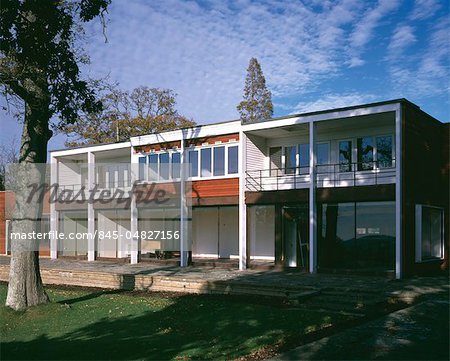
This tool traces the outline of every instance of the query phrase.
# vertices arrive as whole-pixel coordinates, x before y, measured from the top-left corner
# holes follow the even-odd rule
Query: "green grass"
[[[153,360],[188,359],[231,359],[287,344],[296,344],[306,334],[349,319],[345,316],[294,309],[280,303],[257,298],[210,295],[176,295],[153,293],[140,293],[51,288],[47,290],[53,303],[30,308],[22,312],[16,312],[4,306],[6,295],[6,285],[0,285],[0,325],[1,350],[0,359],[96,359],[149,359]]]

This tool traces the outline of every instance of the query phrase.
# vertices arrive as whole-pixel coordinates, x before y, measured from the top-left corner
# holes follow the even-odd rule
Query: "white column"
[[[310,248],[309,261],[309,269],[310,273],[317,273],[317,213],[316,190],[316,166],[317,162],[316,153],[316,124],[312,121],[309,122],[309,153],[310,157],[309,168],[310,181],[309,188],[309,241]]]
[[[239,185],[239,269],[244,271],[247,267],[247,209],[245,201],[246,165],[246,147],[247,139],[246,134],[242,131],[240,131],[239,136],[239,156],[238,163]]]
[[[139,164],[133,161],[136,159],[133,156],[133,147],[131,147],[131,157],[130,174],[131,190],[132,190],[130,195],[131,199],[130,206],[130,220],[131,242],[131,251],[130,264],[137,264],[139,261],[139,250],[140,242],[138,224],[138,211],[136,201],[136,196],[134,190],[134,185],[138,177],[139,173]]]
[[[52,235],[50,239],[50,253],[51,259],[56,259],[58,254],[58,240],[56,236],[59,232],[59,214],[56,210],[56,202],[58,195],[58,189],[54,189],[52,186],[49,191],[55,193],[55,199],[50,199],[50,234]],[[50,186],[58,184],[58,158],[51,156],[50,165],[51,169],[50,170]]]
[[[88,202],[87,208],[88,212],[88,232],[89,236],[88,243],[88,261],[94,261],[96,256],[96,251],[95,247],[96,241],[94,237],[95,231],[95,213],[94,206],[93,202],[89,201]],[[88,187],[90,192],[95,186],[95,154],[92,152],[88,152]]]
[[[401,172],[402,142],[402,119],[401,104],[398,104],[398,107],[395,113],[395,169],[396,173],[395,194],[396,231],[396,247],[395,245],[396,262],[395,271],[396,279],[402,279],[402,220],[401,222],[402,215],[402,176]]]
[[[181,154],[180,167],[181,165],[180,174],[180,266],[184,267],[188,266],[189,256],[189,249],[188,245],[189,237],[188,223],[189,219],[189,211],[187,206],[186,191],[186,177],[187,179],[186,168],[187,160],[185,146],[185,140],[184,131],[182,131],[181,144],[180,150]]]

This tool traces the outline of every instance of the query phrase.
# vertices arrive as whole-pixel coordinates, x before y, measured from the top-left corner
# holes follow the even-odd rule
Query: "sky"
[[[95,78],[108,77],[109,81],[118,82],[121,89],[130,90],[141,85],[152,87],[173,89],[177,94],[177,108],[180,113],[202,124],[239,118],[236,108],[242,97],[247,66],[251,57],[256,57],[260,63],[274,104],[274,116],[279,116],[401,98],[407,98],[440,121],[449,122],[450,105],[449,5],[448,0],[389,0],[367,1],[352,0],[330,1],[325,0],[197,1],[167,0],[112,0],[108,16],[106,44],[99,19],[92,22],[86,27],[85,49],[91,58],[91,64],[84,69],[84,75]],[[2,111],[3,130],[0,134],[0,142],[4,143],[15,137],[19,138],[21,127],[11,116]],[[64,147],[64,135],[59,135],[50,141],[49,150]]]

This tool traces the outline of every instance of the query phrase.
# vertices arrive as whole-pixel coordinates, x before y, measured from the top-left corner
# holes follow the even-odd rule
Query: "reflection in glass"
[[[339,164],[340,164],[339,168],[340,172],[347,172],[351,171],[352,155],[352,142],[350,141],[340,141],[339,144]]]
[[[149,174],[149,179],[150,181],[154,181],[158,180],[158,155],[156,154],[151,154],[148,156]]]
[[[309,144],[305,143],[307,144],[299,144],[299,158],[300,174],[305,174],[309,173]]]
[[[388,168],[392,167],[392,137],[390,136],[379,136],[381,137],[376,137],[377,157],[377,162],[378,168]]]
[[[189,153],[190,172],[190,176],[193,177],[197,177],[198,175],[198,151],[196,150],[190,150]]]
[[[238,173],[238,146],[233,146],[228,148],[228,174],[234,174]]]
[[[319,220],[320,237],[319,242],[319,266],[335,268],[372,268],[390,270],[394,268],[395,254],[395,202],[358,202],[353,203],[323,204]]]
[[[225,147],[221,146],[219,147],[214,147],[214,164],[213,175],[216,176],[221,176],[225,174]]]
[[[211,148],[207,148],[205,149],[201,149],[201,177],[210,177],[211,175]]]
[[[285,174],[294,174],[296,169],[296,155],[297,151],[296,150],[296,146],[287,146],[289,147],[285,147]]]
[[[372,137],[363,137],[357,139],[357,152],[358,162],[357,167],[358,171],[370,170],[373,169],[373,141]]]
[[[180,171],[181,155],[179,152],[175,152],[173,153],[172,154],[172,178],[175,179],[179,179],[180,177]]]

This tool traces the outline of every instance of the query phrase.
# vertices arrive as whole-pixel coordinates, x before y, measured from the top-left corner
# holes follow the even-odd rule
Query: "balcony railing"
[[[395,183],[395,159],[387,161],[377,161],[346,163],[326,164],[316,166],[316,182],[318,188],[329,187],[342,187],[355,186],[374,185]],[[295,167],[297,168],[255,170],[246,172],[246,191],[252,191],[284,190],[305,188],[309,187],[310,180],[309,167]]]

